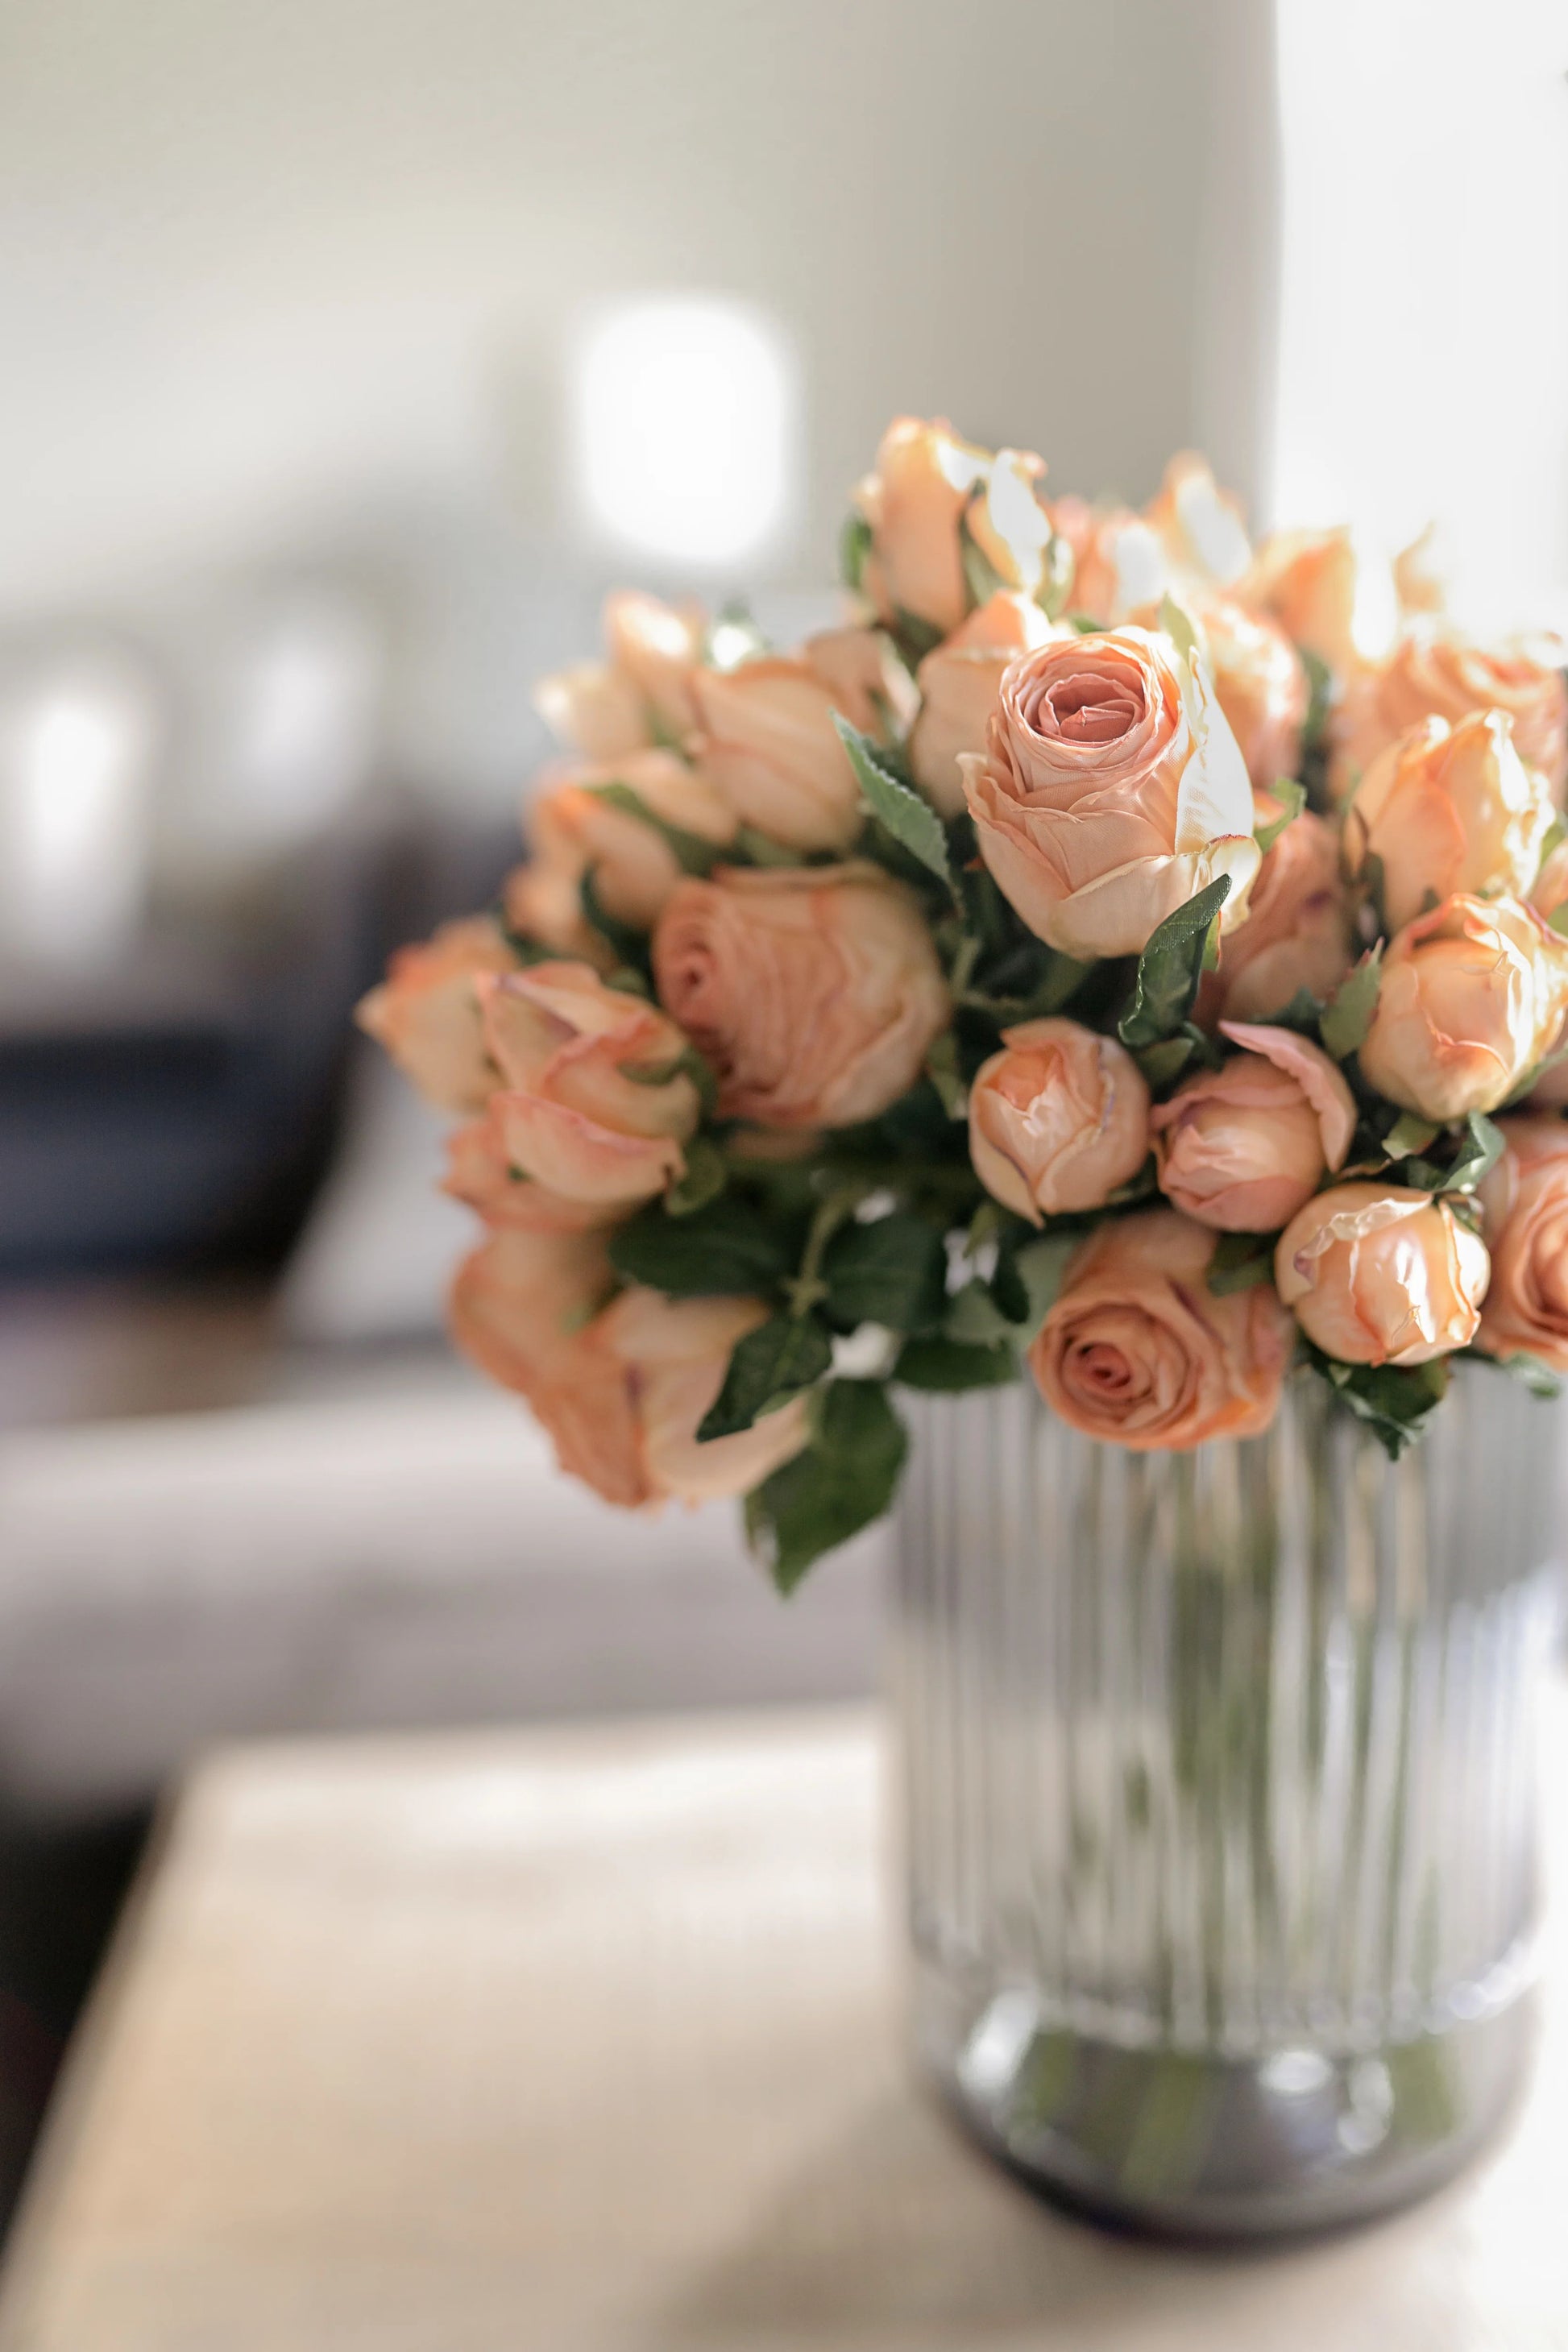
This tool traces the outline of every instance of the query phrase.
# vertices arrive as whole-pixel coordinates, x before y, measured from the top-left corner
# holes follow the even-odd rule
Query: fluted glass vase
[[[1500,2118],[1528,2061],[1537,1893],[1537,1721],[1554,1639],[1561,1420],[1494,1369],[1463,1363],[1430,1436],[1396,1465],[1311,1376],[1298,1376],[1269,1433],[1177,1454],[1139,1454],[1084,1439],[1051,1416],[1030,1387],[914,1401],[915,1441],[901,1512],[899,1667],[917,2042],[924,2063],[994,2149],[1037,2183],[1105,2217],[1185,2233],[1228,2235],[1305,2230],[1363,2217],[1421,2193],[1450,2174]]]

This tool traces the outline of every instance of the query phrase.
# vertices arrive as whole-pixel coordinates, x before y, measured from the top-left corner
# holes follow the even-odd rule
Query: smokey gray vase
[[[1312,1378],[1298,1377],[1266,1436],[1140,1455],[1082,1438],[1048,1413],[1031,1387],[911,1400],[914,1445],[900,1512],[898,1665],[916,2043],[924,2064],[991,2148],[1043,2189],[1109,2219],[1184,2234],[1227,2236],[1307,2231],[1366,2217],[1423,2193],[1452,2174],[1500,2120],[1528,2065],[1538,1894],[1537,1723],[1554,1650],[1561,1417],[1490,1368],[1462,1363],[1430,1437],[1395,1465]]]

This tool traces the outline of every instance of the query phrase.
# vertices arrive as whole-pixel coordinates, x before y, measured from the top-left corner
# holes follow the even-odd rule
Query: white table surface
[[[1105,2238],[1046,2209],[973,2151],[907,2076],[899,2037],[896,1941],[881,1885],[876,1728],[862,1712],[683,1720],[652,1727],[289,1745],[218,1755],[189,1784],[104,1980],[54,2118],[0,2296],[0,2352],[1554,2352],[1568,2346],[1568,1971],[1559,1957],[1542,2063],[1526,2107],[1493,2156],[1433,2202],[1377,2229],[1280,2256],[1201,2257]]]

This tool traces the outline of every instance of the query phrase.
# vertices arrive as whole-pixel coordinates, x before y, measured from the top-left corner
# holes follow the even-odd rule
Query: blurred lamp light
[[[14,702],[0,782],[0,826],[6,837],[4,940],[7,950],[35,961],[85,969],[114,960],[135,937],[144,912],[151,843],[150,765],[154,735],[152,692],[145,680],[124,665],[105,663],[61,669],[38,679]]]
[[[376,750],[384,667],[382,639],[372,614],[353,594],[325,588],[302,591],[279,600],[240,645],[226,677],[228,744],[226,817],[230,830],[252,847],[276,849],[304,840],[324,829],[352,803],[368,779]]]
[[[674,564],[721,569],[765,551],[783,532],[795,495],[795,373],[787,341],[772,322],[747,306],[717,298],[644,298],[603,312],[586,328],[574,352],[572,400],[577,489],[596,532],[622,549]]]

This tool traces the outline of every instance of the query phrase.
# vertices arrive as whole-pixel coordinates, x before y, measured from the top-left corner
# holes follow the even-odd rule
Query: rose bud
[[[1068,497],[1052,504],[1051,514],[1057,534],[1066,541],[1073,559],[1073,573],[1068,596],[1071,611],[1106,626],[1124,623],[1142,608],[1156,605],[1172,581],[1166,548],[1155,530],[1143,517],[1122,506],[1092,507],[1081,499]]]
[[[1209,1292],[1205,1280],[1216,1237],[1168,1208],[1104,1221],[1069,1260],[1064,1285],[1028,1353],[1031,1367],[1046,1402],[1070,1427],[1136,1450],[1184,1450],[1213,1439],[1256,1435],[1274,1419],[1291,1349],[1290,1323],[1271,1286],[1264,1283],[1218,1297]]]
[[[1316,1195],[1299,1211],[1279,1239],[1275,1256],[1275,1286],[1309,1339],[1328,1356],[1352,1364],[1415,1366],[1468,1345],[1476,1334],[1489,1270],[1487,1245],[1458,1220],[1447,1202],[1426,1192],[1351,1181]]]
[[[858,585],[880,618],[890,626],[900,627],[912,618],[948,636],[960,625],[970,605],[963,532],[967,516],[973,539],[1004,585],[1034,593],[1039,583],[1050,524],[1034,488],[1044,464],[1031,454],[1004,451],[997,457],[957,438],[943,419],[930,423],[904,416],[890,424],[879,447],[875,470],[858,486],[857,505],[872,540]]]
[[[384,1048],[427,1100],[442,1110],[468,1114],[480,1109],[499,1081],[483,1038],[476,981],[479,975],[515,971],[519,962],[493,922],[476,917],[443,925],[429,941],[398,950],[390,960],[386,980],[366,994],[355,1010],[356,1023]]]
[[[1223,930],[1242,921],[1259,855],[1252,832],[1252,796],[1243,760],[1202,667],[1163,635],[1132,628],[1052,642],[1016,661],[1005,675],[982,757],[963,757],[964,788],[984,859],[1002,891],[1035,934],[1062,952],[1086,960],[1137,953],[1161,921],[1222,872],[1233,884],[1220,918]]]
[[[587,963],[603,975],[614,971],[620,961],[605,935],[588,921],[582,902],[583,865],[568,835],[552,830],[547,822],[543,829],[535,828],[536,855],[507,875],[501,897],[507,923],[514,932],[563,960]]]
[[[1568,902],[1568,841],[1563,842],[1546,859],[1529,895],[1529,903],[1548,921],[1549,926],[1562,934],[1568,916],[1552,919]],[[1529,1097],[1532,1108],[1555,1108],[1568,1106],[1568,1058],[1560,1060],[1549,1059]],[[1563,1041],[1561,1037],[1553,1049],[1553,1055],[1560,1050]]]
[[[1064,1018],[1043,1018],[1003,1031],[1003,1049],[982,1065],[969,1094],[970,1155],[979,1179],[996,1201],[1038,1225],[1045,1216],[1094,1210],[1142,1167],[1149,1150],[1149,1091],[1134,1060],[1122,1045]]]
[[[630,1418],[636,1448],[625,1466],[639,1476],[649,1500],[673,1497],[692,1504],[745,1495],[801,1450],[809,1433],[804,1396],[762,1416],[746,1431],[700,1443],[695,1433],[719,1393],[733,1346],[768,1318],[768,1309],[757,1299],[727,1297],[671,1300],[650,1289],[631,1288],[612,1302],[593,1326],[593,1341],[615,1364],[630,1407],[629,1416],[615,1415],[610,1431],[619,1433]],[[604,1433],[595,1423],[582,1433],[586,1461],[602,1463]],[[579,1475],[592,1474],[578,1463]]]
[[[440,1186],[447,1194],[474,1210],[489,1225],[538,1234],[582,1233],[612,1220],[616,1210],[556,1194],[513,1168],[506,1150],[500,1116],[493,1099],[487,1114],[455,1129],[447,1139],[447,1169]]]
[[[523,869],[508,898],[521,929],[552,945],[549,930],[527,919],[543,887],[558,890],[568,877],[574,893],[591,871],[597,898],[609,918],[640,929],[649,929],[683,868],[658,827],[601,795],[604,787],[619,783],[632,790],[655,817],[718,847],[732,841],[738,824],[733,810],[708,781],[670,752],[647,749],[600,767],[577,771],[543,795],[530,811],[528,821],[535,852],[533,865]]]
[[[1266,790],[1282,776],[1295,776],[1300,762],[1301,730],[1308,709],[1309,689],[1305,670],[1290,641],[1274,622],[1251,614],[1233,599],[1212,598],[1200,604],[1198,616],[1216,698],[1236,738],[1254,786]]]
[[[1344,817],[1343,836],[1347,866],[1353,877],[1364,872],[1369,857],[1381,861],[1383,909],[1390,928],[1397,931],[1421,913],[1431,898],[1442,900],[1457,894],[1524,896],[1538,875],[1545,839],[1555,817],[1545,777],[1527,769],[1512,745],[1512,720],[1504,711],[1476,712],[1452,724],[1435,717],[1418,722],[1376,757],[1366,771]]]
[[[1345,528],[1317,531],[1289,530],[1272,533],[1261,543],[1247,571],[1237,583],[1234,593],[1240,602],[1275,621],[1292,643],[1339,673],[1348,670],[1357,658],[1352,625],[1357,594],[1357,562],[1350,532]]]
[[[607,598],[603,614],[608,661],[579,666],[543,680],[535,690],[535,706],[561,740],[590,761],[602,761],[662,742],[681,741],[696,722],[689,685],[700,654],[704,625],[700,614],[691,610],[679,612],[645,594],[622,591]]]
[[[1400,1107],[1440,1123],[1494,1109],[1508,1099],[1553,1047],[1568,1014],[1568,942],[1551,930],[1533,910],[1506,898],[1489,901],[1458,895],[1401,929],[1386,952],[1372,1024],[1360,1049],[1361,1070],[1368,1084]]]
[[[1160,489],[1144,512],[1162,541],[1174,574],[1195,583],[1225,586],[1241,577],[1249,564],[1251,550],[1241,509],[1236,499],[1218,489],[1207,461],[1190,451],[1171,457]]]
[[[584,964],[548,961],[479,986],[486,1044],[500,1075],[493,1108],[509,1162],[550,1190],[576,1201],[626,1207],[659,1192],[685,1172],[683,1144],[700,1123],[698,1087],[679,1065],[688,1041],[668,1019],[637,997],[609,988]]]
[[[552,1232],[519,1227],[494,1231],[459,1265],[449,1297],[448,1319],[455,1344],[490,1378],[534,1402],[548,1381],[560,1379],[573,1369],[583,1332],[615,1286],[604,1234]]]
[[[670,896],[654,937],[653,958],[659,997],[718,1074],[722,1115],[782,1128],[845,1126],[875,1117],[910,1088],[950,1013],[949,996],[929,931],[913,898],[876,866],[857,862],[834,868],[721,870],[710,881],[687,880]]]
[[[1568,1371],[1568,1125],[1553,1118],[1535,1117],[1503,1119],[1504,1154],[1481,1183],[1480,1195],[1492,1271],[1476,1344],[1502,1360],[1523,1351],[1560,1371]]]
[[[1568,773],[1568,692],[1559,666],[1563,649],[1554,644],[1487,650],[1439,621],[1414,621],[1403,631],[1386,659],[1353,677],[1334,720],[1331,782],[1337,798],[1346,797],[1384,749],[1425,718],[1435,716],[1455,722],[1475,712],[1499,709],[1512,717],[1514,748],[1526,764],[1542,772],[1553,793],[1560,793]]]
[[[798,852],[847,848],[861,832],[866,814],[858,779],[834,723],[836,710],[863,733],[885,734],[890,705],[900,692],[886,640],[879,632],[867,629],[827,633],[809,642],[798,655],[755,659],[729,671],[700,670],[691,682],[699,724],[693,745],[700,775],[742,819],[784,846]]]
[[[1303,812],[1284,826],[1264,856],[1249,897],[1246,919],[1223,941],[1217,969],[1203,977],[1197,1008],[1198,1020],[1212,1027],[1222,1014],[1253,1021],[1283,1011],[1300,989],[1323,1001],[1331,993],[1354,961],[1353,922],[1349,898],[1341,878],[1339,844],[1331,828],[1318,817]],[[1258,794],[1255,804],[1259,824],[1276,822],[1283,811],[1268,794]]]
[[[961,815],[965,806],[959,757],[984,751],[988,722],[995,707],[1003,674],[1017,655],[1073,633],[1055,627],[1036,602],[1016,592],[999,591],[921,662],[917,675],[921,706],[909,738],[909,758],[915,780],[945,819]]]
[[[1290,1030],[1226,1022],[1223,1033],[1244,1049],[1216,1070],[1195,1073],[1151,1114],[1160,1188],[1174,1207],[1204,1224],[1224,1231],[1268,1233],[1282,1227],[1316,1189],[1325,1172],[1339,1171],[1348,1153],[1356,1121],[1355,1101],[1340,1070],[1324,1052]]]

